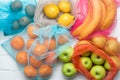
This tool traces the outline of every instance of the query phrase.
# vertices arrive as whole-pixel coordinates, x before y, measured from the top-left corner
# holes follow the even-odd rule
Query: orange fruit
[[[64,44],[68,41],[67,36],[64,37],[63,35],[62,35],[60,35],[58,39],[58,44],[61,44],[59,45]],[[65,39],[65,37],[66,37],[66,38]]]
[[[35,56],[40,56],[46,52],[47,50],[46,46],[41,44],[37,44],[34,48],[33,52]]]
[[[18,53],[17,52],[16,58],[17,62],[22,65],[26,65],[28,60],[27,59],[27,53],[28,52],[22,51]]]
[[[13,48],[17,50],[21,50],[24,46],[25,43],[24,42],[23,38],[21,36],[17,36],[13,38],[12,37],[11,43],[10,43],[12,47]]]
[[[34,76],[35,78],[37,74],[37,70],[33,67],[29,65],[28,65],[24,67],[24,73],[26,76],[31,78],[32,77],[33,78]]]
[[[55,58],[55,54],[57,53],[54,52],[50,52],[45,59],[45,62],[49,64],[52,64],[56,62],[58,60],[53,58]]]
[[[49,40],[45,40],[44,43],[45,46],[49,48],[47,49],[50,50],[55,50],[56,46],[56,42],[55,39],[51,39],[49,42]],[[50,47],[48,47],[48,46],[49,46]]]
[[[42,63],[43,62],[36,59],[31,56],[30,59],[30,63],[33,67],[37,68],[41,66]]]
[[[39,68],[38,72],[40,75],[40,76],[44,77],[48,76],[52,74],[52,67],[48,65],[45,64],[43,65]]]
[[[32,25],[28,27],[27,32],[30,38],[36,38],[37,36],[37,35],[33,33],[34,29],[34,26]]]
[[[34,41],[34,39],[29,39],[26,44],[26,47],[28,50],[33,43]]]

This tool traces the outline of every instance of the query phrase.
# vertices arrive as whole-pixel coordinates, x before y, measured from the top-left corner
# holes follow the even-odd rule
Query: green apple
[[[59,55],[59,59],[63,62],[67,62],[71,61],[71,60],[73,53],[74,49],[73,48],[69,46],[70,47],[63,47]]]
[[[103,79],[106,75],[106,71],[103,66],[97,65],[95,67],[94,65],[90,71],[90,74],[97,80],[103,80]]]
[[[104,63],[105,61],[106,60],[102,58],[94,53],[91,54],[91,59],[94,64],[98,64],[99,65]]]
[[[83,66],[88,70],[90,70],[92,66],[92,62],[90,58],[88,57],[81,57],[80,60]]]
[[[92,51],[88,51],[84,53],[81,55],[85,57],[90,56],[91,52]]]
[[[77,72],[76,68],[75,68],[73,63],[65,63],[62,67],[62,72],[64,76],[69,77],[73,77]]]
[[[105,60],[104,67],[106,70],[110,70],[110,65],[107,60],[106,62]]]

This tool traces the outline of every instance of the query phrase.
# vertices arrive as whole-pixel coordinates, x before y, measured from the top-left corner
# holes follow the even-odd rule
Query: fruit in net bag
[[[34,32],[34,26],[32,25],[30,25],[27,30],[27,32],[30,38],[36,38],[37,36],[38,35],[34,34],[33,30]]]
[[[30,65],[31,65],[36,68],[38,68],[42,65],[42,61],[38,60],[31,56],[30,56],[29,60],[30,58]]]
[[[56,53],[54,52],[50,52],[45,59],[45,63],[49,64],[53,64],[57,62],[57,57],[55,60]]]
[[[16,0],[14,1],[10,4],[11,11],[12,10],[13,11],[17,11],[21,10],[23,6],[21,2],[22,1]]]
[[[26,16],[23,17],[22,16],[19,20],[19,23],[21,27],[25,27],[29,24],[31,23],[31,19]]]
[[[46,4],[43,9],[44,13],[48,18],[52,18],[52,19],[57,17],[60,12],[58,6],[56,4],[52,3],[50,4]]]
[[[83,65],[87,70],[90,70],[93,64],[90,58],[88,57],[82,57],[80,58]]]
[[[102,66],[96,65],[95,67],[94,65],[90,71],[90,72],[93,77],[95,77],[96,80],[102,80],[106,75],[106,71],[104,67]]]
[[[37,43],[33,50],[33,54],[38,57],[39,56],[43,55],[47,50],[47,47],[45,45],[41,44],[38,43],[38,45]]]
[[[111,56],[111,58],[117,66],[117,67],[120,71],[120,66],[119,61],[120,63],[120,58],[116,56]]]
[[[58,19],[58,23],[64,26],[69,26],[74,20],[74,16],[68,13],[63,13]]]
[[[83,43],[85,44],[80,44],[76,46],[75,45],[74,53],[72,59],[73,62],[76,69],[81,73],[85,75],[88,80],[113,80],[115,76],[119,70],[119,65],[115,65],[117,64],[116,63],[118,64],[118,61],[120,61],[118,58],[113,58],[113,59],[109,56],[102,50],[91,44],[89,44]],[[90,59],[83,62],[82,57],[84,60],[84,56],[81,56],[87,52],[90,51],[91,53],[92,54],[86,57],[90,57],[88,58]],[[89,68],[86,67],[88,63],[91,59],[92,64],[93,64],[91,68],[87,67]]]
[[[14,36],[16,37],[12,38],[11,43],[10,43],[13,49],[14,48],[16,50],[20,50],[24,47],[25,43],[22,37],[20,36]]]
[[[12,28],[14,30],[16,30],[20,28],[20,25],[18,20],[14,20],[16,21],[13,21]]]
[[[68,35],[67,37],[64,33],[64,35],[60,35],[58,38],[58,44],[62,45],[66,43],[67,41],[68,43]]]
[[[56,40],[54,39],[49,39],[51,40],[46,40],[45,39],[44,44],[48,49],[49,50],[51,51],[56,49]]]
[[[97,37],[93,37],[91,40],[93,44],[99,48],[104,48],[105,45],[107,40],[105,36],[95,36]]]
[[[81,55],[82,57],[86,57],[90,56],[92,52],[90,51],[88,51]]]
[[[29,39],[26,44],[26,48],[29,49],[35,40],[33,39]]]
[[[32,4],[28,4],[27,6],[26,4],[25,11],[27,15],[28,16],[32,18],[34,17],[34,13],[35,13],[36,6]]]
[[[92,60],[94,64],[99,65],[104,63],[105,61],[106,60],[102,58],[94,53],[92,53],[91,56],[91,60]]]
[[[108,62],[107,60],[104,64],[104,68],[107,70],[111,70],[109,69],[111,68],[109,63]]]
[[[61,0],[58,4],[59,9],[63,12],[66,13],[70,12],[71,10],[71,5],[69,1],[65,1]]]
[[[117,40],[113,39],[111,39],[107,41],[105,46],[105,50],[108,54],[113,55],[117,55],[120,51],[120,44]]]
[[[27,54],[28,56],[27,52],[23,51],[22,51],[18,53],[17,53],[16,57],[16,61],[20,64],[22,65],[26,65],[28,60],[28,58]]]
[[[119,41],[115,38],[114,37],[106,36],[102,34],[98,34],[100,33],[96,34],[90,37],[93,37],[91,38],[92,44],[99,48],[103,49],[109,56],[113,55],[112,56],[118,55],[119,57],[120,49],[120,45]]]
[[[32,78],[36,77],[37,75],[37,70],[33,67],[29,65],[28,65],[24,67],[24,73],[27,77]]]
[[[52,74],[52,67],[46,64],[44,64],[39,68],[38,72],[40,76],[45,77],[46,77]]]

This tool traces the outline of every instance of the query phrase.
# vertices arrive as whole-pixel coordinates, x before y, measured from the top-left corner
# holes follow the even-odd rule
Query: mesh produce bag
[[[83,44],[79,44],[75,47],[73,56],[72,60],[77,70],[81,73],[85,75],[88,80],[96,80],[96,77],[94,77],[91,71],[94,66],[102,66],[105,64],[103,63],[99,64],[94,62],[93,63],[91,68],[89,69],[88,69],[83,66],[82,57],[85,57],[85,52],[86,53],[89,52],[91,53],[87,56],[86,57],[92,57],[90,56],[94,54],[95,55],[99,56],[99,58],[101,58],[105,60],[106,62],[107,60],[110,66],[110,69],[109,70],[105,69],[106,72],[103,78],[101,79],[104,80],[113,80],[115,76],[119,70],[116,65],[114,61],[113,62],[113,58],[112,60],[111,57],[106,54],[103,50],[99,49],[98,48],[94,46],[89,43],[90,44],[86,43],[81,43]],[[100,71],[102,74],[102,69]],[[99,75],[99,71],[98,69],[98,73]],[[92,58],[90,58],[92,60],[93,62]]]
[[[63,14],[64,13],[60,11],[60,12],[57,17],[58,18],[51,19],[47,17],[44,13],[44,9],[43,11],[45,5],[48,4],[54,4],[58,6],[58,4],[60,1],[67,2],[69,1],[71,6],[71,10],[70,14],[74,15],[74,17],[76,17],[77,12],[73,9],[75,9],[74,5],[74,1],[72,0],[48,0],[50,1],[46,0],[38,0],[38,5],[37,5],[34,19],[35,23],[43,27],[51,24],[58,24],[62,26],[63,27],[69,28],[75,23],[76,19],[77,18],[74,18],[74,20],[70,25],[66,26],[63,25],[58,23],[57,21],[59,16]]]
[[[75,24],[73,25],[71,29],[71,33],[74,34],[73,36],[77,38],[80,37],[78,36],[83,34],[83,33],[76,35],[75,34],[74,31],[76,31],[78,27],[78,29],[82,26],[80,25],[84,25],[84,22],[87,18],[88,10],[89,6],[88,2],[89,4],[88,0],[77,0],[76,4],[75,2],[76,6],[75,4],[76,9],[79,13],[77,15]],[[109,28],[103,29],[102,28],[100,29],[102,23],[103,25],[105,21],[101,22],[101,25],[100,22],[96,27],[98,28],[96,28],[88,35],[86,35],[87,36],[83,39],[90,39],[88,38],[99,33],[100,34],[109,35],[116,26],[117,21],[118,22],[116,18],[117,7],[118,9],[119,7],[119,5],[120,1],[118,0],[110,0],[114,2],[115,3],[110,5],[114,5],[115,10],[114,8],[115,12],[114,10],[115,14],[114,16],[115,16],[112,20],[108,19],[108,20],[112,21],[110,25],[107,27]],[[82,30],[78,32],[80,32],[83,30],[81,29]],[[109,23],[109,22],[110,21],[106,22]],[[87,33],[86,31],[85,35],[86,33]],[[92,29],[92,26],[91,27]]]
[[[44,55],[45,56],[50,53],[47,53],[47,52],[51,51],[55,51],[55,52],[59,53],[60,50],[61,52],[61,46],[70,46],[68,45],[72,44],[73,40],[72,42],[73,39],[68,30],[60,27],[59,25],[49,25],[49,26],[41,28],[37,31],[35,33],[38,37],[33,44],[29,50],[29,51],[31,54],[32,55],[39,58],[43,58],[41,57],[38,56],[43,56],[44,59]],[[34,53],[35,50],[34,47],[38,47],[37,44],[45,45],[47,49],[42,53],[43,52],[38,53]],[[45,55],[44,52],[46,52],[46,53]]]
[[[73,39],[68,30],[64,28],[62,28],[57,25],[50,25],[46,27],[41,28],[37,25],[33,23],[31,24],[29,24],[27,28],[25,30],[18,34],[14,36],[8,40],[3,43],[2,46],[8,53],[18,64],[18,65],[22,71],[24,71],[25,76],[31,79],[38,79],[36,78],[43,79],[48,79],[52,74],[53,68],[57,61],[57,57],[64,49],[72,44]]]
[[[5,1],[0,1],[0,23],[1,27],[0,25],[0,31],[3,31],[4,33],[4,35],[11,35],[19,32],[23,30],[29,23],[33,22],[33,18],[36,6],[36,0],[32,0],[28,1],[24,0],[3,0]]]

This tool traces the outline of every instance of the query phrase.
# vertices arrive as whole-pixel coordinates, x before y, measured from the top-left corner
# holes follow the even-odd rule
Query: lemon
[[[58,6],[61,11],[67,13],[65,12],[70,12],[71,10],[71,6],[70,2],[66,1],[60,1],[58,4]]]
[[[68,13],[65,13],[61,15],[58,19],[58,23],[64,26],[68,26],[73,22],[74,18],[74,16]]]
[[[46,4],[43,9],[45,15],[49,18],[56,18],[60,12],[58,6],[52,3],[53,4]]]

